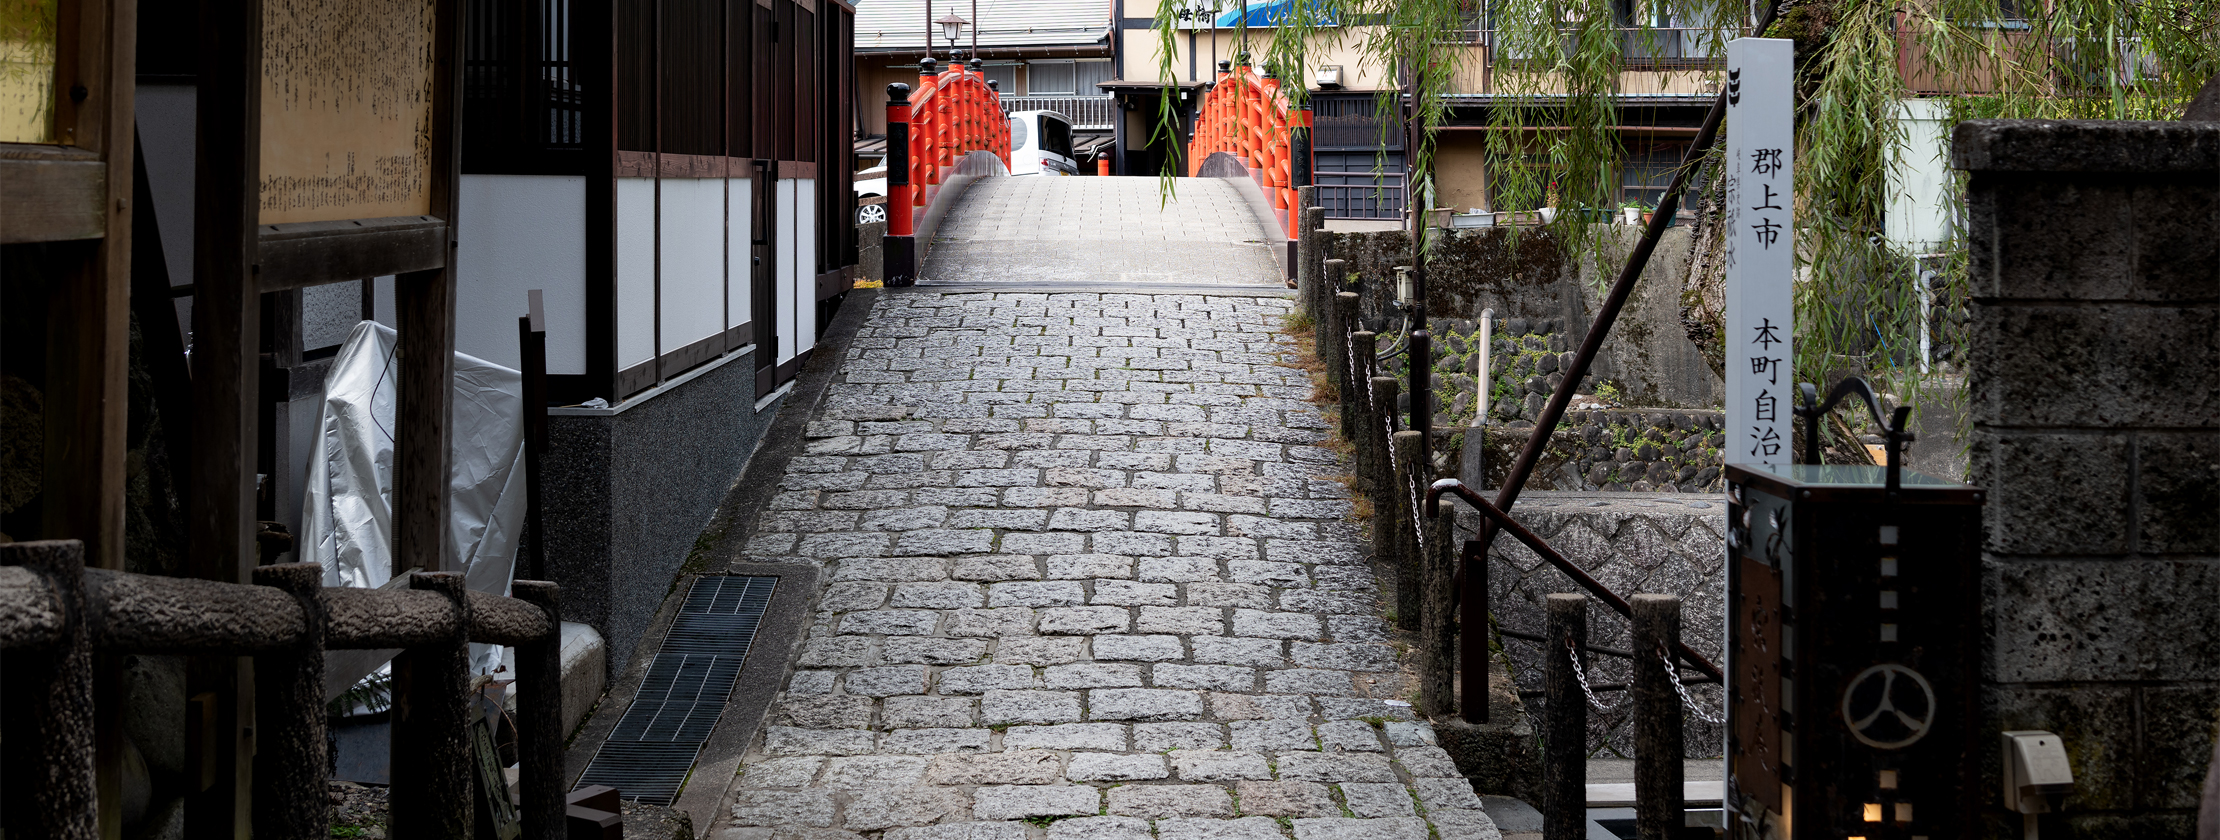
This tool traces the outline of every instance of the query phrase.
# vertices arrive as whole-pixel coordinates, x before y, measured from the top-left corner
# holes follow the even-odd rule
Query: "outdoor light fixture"
[[[1331,89],[1342,87],[1342,65],[1326,65],[1318,68],[1315,77],[1315,83],[1318,87]]]
[[[942,29],[943,37],[950,41],[952,56],[956,47],[956,42],[960,36],[962,28],[969,22],[951,11],[950,13],[936,22]]]

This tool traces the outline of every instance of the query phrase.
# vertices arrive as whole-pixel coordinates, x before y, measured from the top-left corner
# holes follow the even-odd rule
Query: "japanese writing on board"
[[[1725,453],[1727,462],[1783,469],[1791,462],[1794,380],[1793,259],[1794,144],[1791,40],[1744,38],[1729,42],[1726,83],[1728,87],[1726,214],[1728,226],[1726,296],[1726,405],[1728,438]]]

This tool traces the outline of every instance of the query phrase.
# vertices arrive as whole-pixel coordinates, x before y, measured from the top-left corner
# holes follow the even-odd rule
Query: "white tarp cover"
[[[323,563],[325,586],[376,588],[388,582],[392,569],[392,488],[396,391],[396,332],[380,323],[366,321],[357,325],[339,352],[327,378],[318,434],[320,450],[310,463],[298,560]],[[447,549],[463,569],[468,589],[507,595],[525,511],[521,373],[458,352],[455,360],[451,430],[452,454],[450,531]],[[473,644],[475,661],[490,655]]]

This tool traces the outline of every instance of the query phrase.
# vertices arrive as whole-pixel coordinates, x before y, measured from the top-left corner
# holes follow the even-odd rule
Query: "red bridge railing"
[[[884,281],[892,287],[914,283],[918,260],[922,253],[913,240],[917,224],[940,196],[942,185],[970,153],[984,151],[997,156],[1006,171],[1011,159],[1011,134],[998,93],[983,74],[976,59],[970,67],[959,63],[942,73],[934,59],[924,58],[915,90],[903,83],[889,84],[887,109],[889,162],[888,199],[888,225],[883,245]]]
[[[1189,176],[1200,176],[1205,161],[1212,153],[1223,152],[1238,158],[1270,198],[1284,233],[1291,239],[1299,236],[1296,187],[1309,182],[1308,144],[1297,137],[1298,131],[1306,137],[1311,124],[1311,110],[1291,104],[1275,75],[1259,73],[1250,66],[1220,62],[1217,80],[1204,96],[1188,151]]]
[[[996,154],[1007,168],[1011,157],[1009,124],[1001,109],[998,92],[991,88],[980,71],[958,63],[944,72],[935,72],[933,59],[926,59],[915,92],[911,95],[909,128],[911,204],[914,213],[922,214],[937,196],[941,182],[968,153],[981,150]]]

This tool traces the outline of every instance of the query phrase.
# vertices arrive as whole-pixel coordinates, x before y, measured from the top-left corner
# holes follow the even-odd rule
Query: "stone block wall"
[[[1597,232],[1605,239],[1598,250],[1568,255],[1558,238],[1540,229],[1513,232],[1504,228],[1439,231],[1429,256],[1428,308],[1438,347],[1450,343],[1445,336],[1454,331],[1466,339],[1482,310],[1493,309],[1500,333],[1543,336],[1542,351],[1561,354],[1576,348],[1641,231],[1628,226],[1601,226]],[[1681,294],[1690,245],[1688,228],[1673,228],[1665,234],[1590,372],[1597,381],[1610,384],[1626,406],[1703,409],[1715,406],[1723,393],[1719,379],[1686,336],[1681,317]],[[1360,321],[1366,329],[1383,334],[1404,330],[1402,314],[1391,305],[1395,293],[1393,267],[1410,263],[1408,235],[1400,231],[1377,232],[1321,232],[1320,250],[1326,258],[1341,258],[1360,297]]]
[[[1957,127],[1953,165],[1970,172],[1968,202],[1973,288],[1969,369],[1973,431],[1970,480],[1991,491],[1984,521],[1985,703],[1988,837],[2018,836],[2019,822],[1997,803],[1998,730],[2044,728],[2062,736],[2078,783],[2061,817],[2078,838],[2189,837],[2220,710],[2220,481],[2220,123],[1973,121]]]
[[[1522,495],[1512,515],[1566,557],[1622,597],[1640,593],[1673,593],[1683,599],[1683,639],[1689,646],[1718,664],[1724,639],[1724,502],[1714,499],[1659,497],[1648,494],[1528,492]],[[1540,635],[1546,630],[1545,599],[1549,594],[1582,592],[1578,585],[1507,534],[1498,536],[1490,551],[1488,586],[1493,617],[1501,629]],[[1623,692],[1598,695],[1611,710],[1590,709],[1588,749],[1601,757],[1633,757],[1631,710]],[[1519,690],[1541,691],[1544,652],[1540,643],[1505,637],[1500,640]],[[1626,650],[1630,647],[1629,624],[1600,602],[1591,602],[1589,644]],[[1683,737],[1689,758],[1711,758],[1723,755],[1724,729],[1689,715]],[[1589,676],[1591,684],[1626,683],[1630,662],[1622,658],[1596,656]],[[1714,717],[1723,717],[1722,693],[1717,685],[1690,686],[1692,696]],[[1475,534],[1482,522],[1478,514],[1460,508],[1459,530]],[[1526,700],[1536,715],[1548,714],[1541,698]]]

